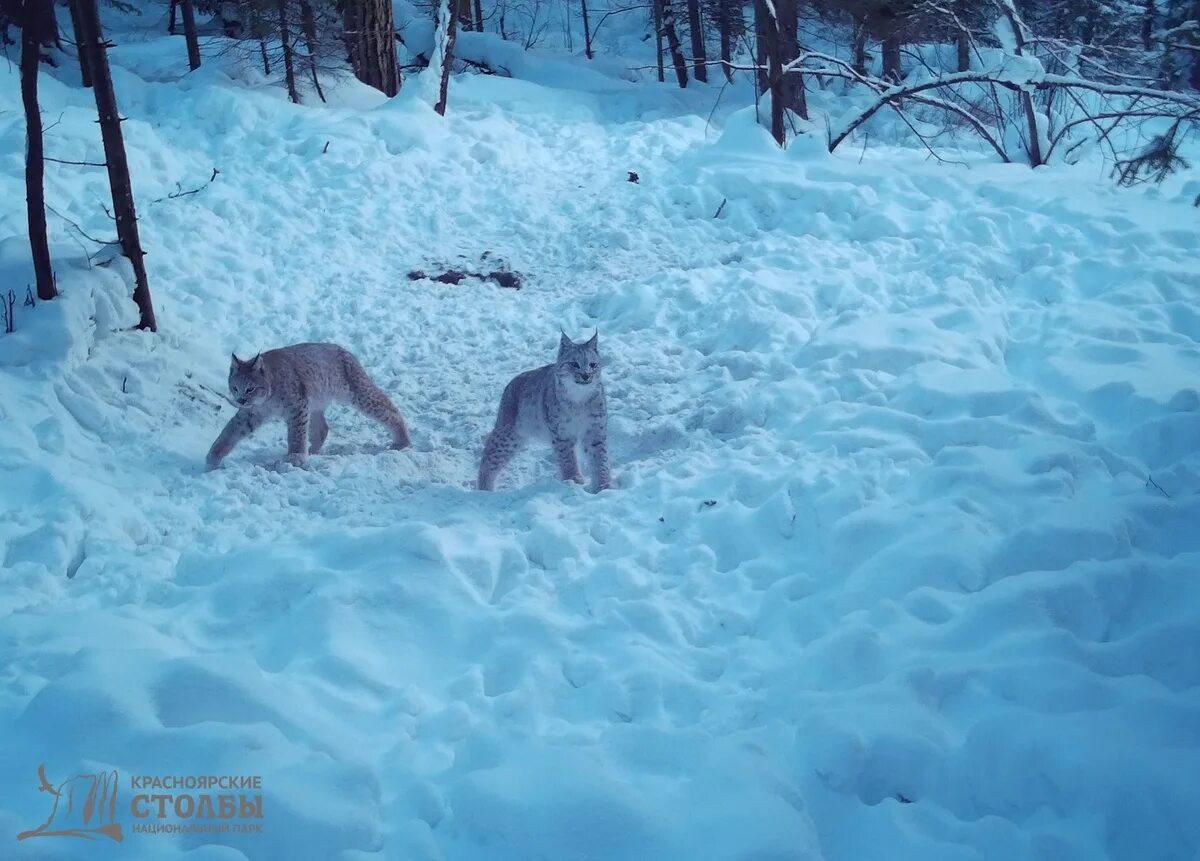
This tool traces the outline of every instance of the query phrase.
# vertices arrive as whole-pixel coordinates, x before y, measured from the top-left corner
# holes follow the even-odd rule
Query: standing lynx
[[[228,383],[231,394],[239,408],[212,446],[206,460],[208,469],[215,469],[237,444],[268,420],[282,418],[287,421],[288,461],[298,466],[304,463],[307,453],[318,453],[329,432],[324,410],[333,402],[347,403],[390,428],[394,449],[409,448],[410,441],[404,418],[385,392],[373,383],[355,357],[339,345],[320,343],[304,343],[268,351],[244,362],[233,354]]]
[[[607,450],[606,403],[600,376],[601,367],[597,334],[584,344],[575,344],[563,333],[556,363],[520,374],[509,383],[503,393],[495,425],[485,444],[478,480],[480,490],[494,490],[496,477],[526,440],[533,437],[550,438],[561,477],[565,480],[583,483],[576,451],[577,444],[583,443],[594,490],[609,488],[611,483]]]

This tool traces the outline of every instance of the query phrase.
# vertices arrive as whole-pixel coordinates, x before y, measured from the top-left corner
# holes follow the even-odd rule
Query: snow
[[[112,54],[161,333],[136,333],[125,261],[88,265],[79,236],[50,215],[62,299],[16,310],[17,333],[0,337],[0,832],[14,834],[45,820],[37,763],[56,780],[73,773],[262,775],[265,815],[260,835],[129,835],[121,846],[31,840],[7,845],[12,858],[283,859],[754,859],[1192,859],[1200,847],[1200,671],[1197,503],[1200,355],[1194,194],[1118,189],[1095,167],[925,163],[922,152],[880,145],[826,155],[819,132],[781,152],[736,99],[707,120],[715,88],[686,93],[629,79],[618,64],[567,77],[582,61],[529,55],[506,77],[455,75],[444,119],[412,85],[390,102],[348,80],[330,83],[330,105],[299,106],[229,57],[185,77],[178,39],[130,39]],[[282,466],[282,428],[266,428],[209,474],[202,457],[233,409],[221,398],[229,356],[316,338],[348,345],[407,415],[415,448],[394,453],[366,419],[334,412],[329,444],[304,470]],[[490,495],[472,489],[477,459],[505,382],[551,358],[561,329],[578,338],[600,329],[616,489],[594,495],[557,481],[545,451],[524,454]],[[12,66],[0,83],[0,284],[26,283],[20,105]],[[96,161],[101,151],[89,99],[64,70],[42,80],[52,156]],[[92,235],[110,236],[100,170],[47,164],[49,203]],[[478,263],[485,253],[524,275],[524,289],[407,280],[407,271]]]

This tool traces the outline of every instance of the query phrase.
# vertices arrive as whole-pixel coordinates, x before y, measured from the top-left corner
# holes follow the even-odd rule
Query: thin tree
[[[771,134],[781,146],[785,143],[786,137],[784,122],[785,97],[782,88],[783,75],[781,58],[780,29],[775,15],[776,9],[771,0],[755,0],[756,31],[758,39],[758,48],[761,82],[762,68],[765,64],[766,83],[762,87],[765,96],[769,94]]]
[[[779,91],[785,109],[793,111],[803,119],[808,120],[807,102],[803,75],[799,67],[800,50],[798,24],[798,0],[775,0],[779,31],[780,60],[783,77],[779,84]]]
[[[116,99],[96,0],[77,0],[84,31],[84,41],[81,48],[87,55],[94,82],[94,92],[111,193],[118,238],[123,254],[131,263],[135,277],[134,299],[140,314],[138,328],[156,331],[156,321],[144,263],[144,253],[141,244],[128,164]]]
[[[325,98],[319,81],[317,55],[317,33],[314,13],[310,0],[300,0],[301,21],[308,57],[310,74],[316,91],[323,103]]]
[[[582,22],[584,30],[585,46],[585,57],[590,60],[594,57],[592,46],[592,35],[590,27],[587,0],[580,0],[582,18]]]
[[[81,83],[86,88],[90,88],[92,84],[91,73],[87,63],[87,56],[80,46],[83,40],[83,30],[80,19],[77,0],[69,0],[69,9],[76,46],[77,55],[80,67]]]
[[[484,21],[482,9],[481,0],[474,0],[473,7],[475,26],[475,30],[478,32],[484,32]]]
[[[662,0],[652,0],[656,50],[657,80],[661,83],[665,81],[664,55],[663,46]]]
[[[45,16],[42,4],[49,5],[50,0],[24,0],[20,70],[21,90],[26,122],[26,184],[28,227],[38,299],[51,300],[57,295],[49,249],[44,194],[44,164],[43,131],[38,96],[38,81],[41,50],[41,30]]]
[[[662,32],[666,39],[668,47],[680,88],[686,88],[688,81],[687,65],[682,52],[677,30],[673,0],[659,0],[659,6],[661,10],[661,22]]]
[[[707,82],[707,60],[700,4],[699,0],[687,0],[690,36],[693,64],[693,72],[697,81]]]
[[[452,69],[457,30],[458,16],[451,6],[452,0],[441,0],[438,8],[437,35],[434,48],[435,55],[434,62],[438,75],[439,95],[434,107],[436,113],[444,116],[447,104],[449,79]]]
[[[285,78],[289,99],[294,103],[299,104],[300,100],[296,85],[294,66],[293,47],[288,25],[287,8],[287,0],[278,0],[277,5],[279,20],[279,32],[282,45],[283,60],[285,72]]]
[[[201,58],[194,12],[193,0],[178,0],[182,15],[187,50],[190,70],[197,70],[201,65]]]

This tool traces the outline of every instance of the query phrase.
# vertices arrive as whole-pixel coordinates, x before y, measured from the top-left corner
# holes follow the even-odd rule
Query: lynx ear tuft
[[[560,343],[559,347],[560,353],[574,346],[574,344],[566,334],[560,330]]]
[[[231,353],[232,363],[232,367],[240,367],[244,364],[236,354],[237,353]]]
[[[263,366],[263,358],[261,353],[260,353],[247,363],[253,371],[260,371]]]

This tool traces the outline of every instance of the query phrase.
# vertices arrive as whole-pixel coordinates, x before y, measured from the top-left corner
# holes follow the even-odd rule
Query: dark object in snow
[[[1182,139],[1178,137],[1182,121],[1177,119],[1167,132],[1154,138],[1137,154],[1130,159],[1117,161],[1112,173],[1117,179],[1119,185],[1128,187],[1148,180],[1157,184],[1162,182],[1166,177],[1175,172],[1190,167],[1189,163],[1177,153]]]
[[[487,272],[473,272],[454,269],[450,269],[437,274],[428,274],[421,270],[413,270],[408,273],[409,281],[430,280],[443,284],[458,285],[464,280],[470,278],[482,281],[491,281],[501,288],[517,290],[521,289],[522,279],[519,273],[503,270],[494,270]]]
[[[639,176],[636,172],[630,171],[628,173],[628,182],[633,183],[639,183]]]

